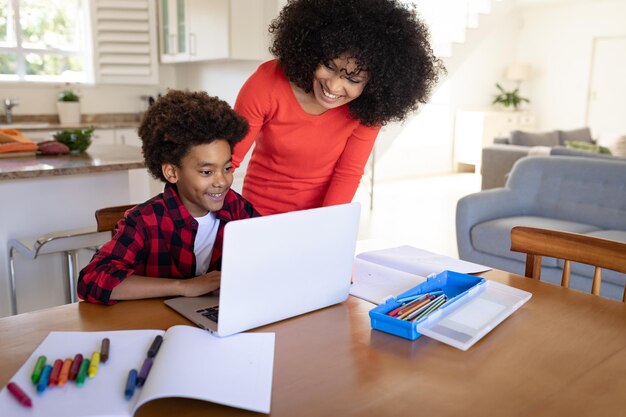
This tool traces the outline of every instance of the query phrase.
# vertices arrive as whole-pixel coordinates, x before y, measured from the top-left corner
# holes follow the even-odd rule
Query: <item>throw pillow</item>
[[[577,142],[582,142],[593,143],[593,138],[592,140],[590,129],[587,127],[583,128],[567,131],[559,130],[559,142],[561,145],[565,145],[566,141]]]
[[[559,132],[557,131],[535,133],[516,130],[511,132],[510,136],[511,138],[511,144],[515,145],[526,146],[559,146]]]
[[[584,141],[566,141],[565,146],[569,148],[581,150],[589,152],[611,155],[611,151],[606,147],[598,145]]]

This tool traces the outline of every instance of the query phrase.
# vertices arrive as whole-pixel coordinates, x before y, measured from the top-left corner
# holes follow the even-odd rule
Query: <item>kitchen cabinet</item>
[[[56,130],[50,130],[52,131],[44,130],[32,130],[22,129],[21,132],[29,139],[34,142],[41,142],[53,139],[53,135],[58,131]]]
[[[512,130],[534,131],[537,120],[532,112],[498,111],[461,111],[457,112],[455,122],[454,147],[454,159],[457,166],[460,164],[473,165],[476,172],[480,172],[482,153],[482,148],[493,144],[493,139],[497,137],[507,137]]]
[[[115,134],[115,130],[111,129],[95,129],[91,139],[93,144],[103,145],[108,144],[106,145],[120,144],[116,140]]]
[[[188,62],[228,58],[229,50],[228,38],[229,0],[161,0],[159,11],[159,34],[161,49],[161,63]]]
[[[142,145],[141,139],[139,137],[136,129],[115,129],[115,137],[118,144],[128,145],[133,146],[141,147]]]
[[[145,201],[162,192],[164,187],[164,183],[152,177],[146,168],[129,170],[129,191],[131,202],[138,203]],[[115,137],[118,144],[138,147],[142,147],[142,142],[138,134],[137,129],[115,129]]]
[[[175,63],[214,60],[236,59],[249,60],[265,60],[271,58],[268,49],[269,44],[268,27],[271,20],[276,17],[285,0],[159,0],[159,34],[161,63]]]

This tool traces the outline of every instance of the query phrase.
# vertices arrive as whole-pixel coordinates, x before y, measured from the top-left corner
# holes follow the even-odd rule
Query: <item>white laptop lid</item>
[[[354,203],[229,222],[225,227],[222,260],[221,285],[219,299],[219,319],[217,325],[197,311],[217,304],[217,297],[182,297],[166,300],[166,304],[200,326],[216,333],[220,336],[226,336],[335,304],[346,300],[349,291],[360,216],[360,204]]]
[[[348,297],[360,216],[360,203],[340,205],[286,213],[230,222],[225,226],[219,308],[218,335],[225,336],[281,320],[344,301]]]

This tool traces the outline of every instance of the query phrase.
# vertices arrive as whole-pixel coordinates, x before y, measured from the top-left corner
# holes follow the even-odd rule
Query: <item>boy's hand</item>
[[[221,271],[212,271],[205,274],[189,279],[181,281],[182,285],[182,295],[186,297],[191,297],[200,296],[216,290],[220,287]]]

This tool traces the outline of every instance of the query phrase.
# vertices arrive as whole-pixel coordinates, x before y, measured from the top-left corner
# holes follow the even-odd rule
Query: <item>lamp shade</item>
[[[530,65],[526,64],[515,63],[508,66],[505,73],[505,77],[507,80],[518,81],[524,81],[530,79],[532,70]]]

